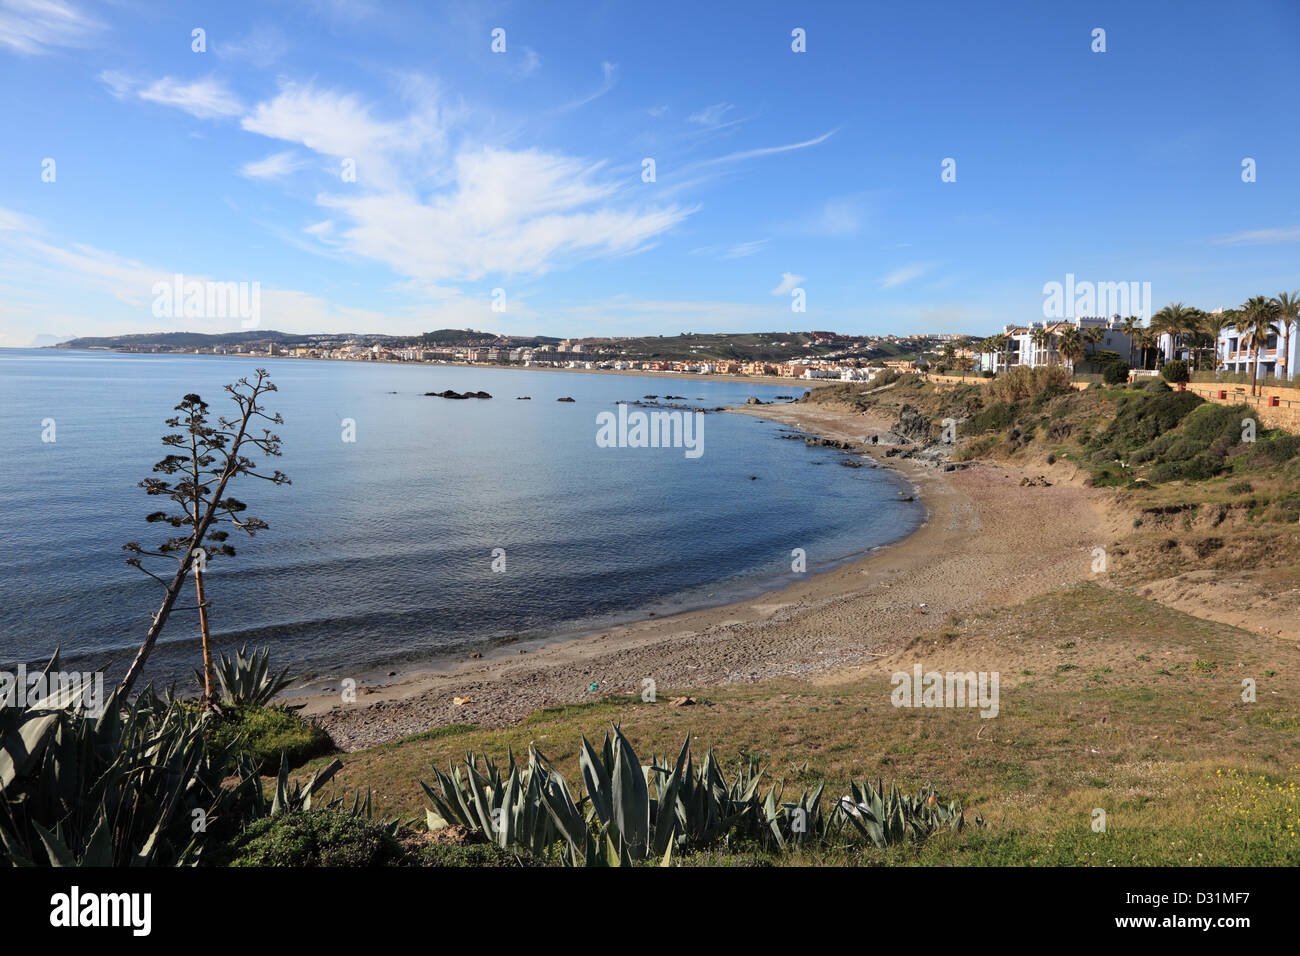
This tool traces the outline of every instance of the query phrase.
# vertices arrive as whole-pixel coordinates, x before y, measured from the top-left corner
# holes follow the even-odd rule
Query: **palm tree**
[[[1240,320],[1237,327],[1243,342],[1250,351],[1249,359],[1251,370],[1251,396],[1257,394],[1258,361],[1260,352],[1267,348],[1268,338],[1276,332],[1274,324],[1278,317],[1278,306],[1276,301],[1263,296],[1256,296],[1249,299],[1240,308]]]
[[[1217,343],[1223,331],[1230,328],[1235,328],[1239,320],[1238,310],[1228,310],[1221,310],[1215,314],[1207,315],[1204,321],[1205,330],[1211,336],[1214,355],[1214,366],[1216,371],[1218,364],[1218,354]]]
[[[1082,339],[1085,344],[1085,358],[1088,353],[1095,353],[1097,345],[1102,343],[1105,339],[1106,335],[1106,328],[1099,326],[1090,326],[1089,328],[1080,330],[1080,334]]]
[[[1181,336],[1194,332],[1197,310],[1190,308],[1180,302],[1167,305],[1153,316],[1152,326],[1155,330],[1171,335],[1172,353],[1176,359]]]
[[[1122,328],[1128,342],[1128,363],[1132,368],[1133,364],[1133,347],[1137,338],[1137,330],[1141,327],[1139,317],[1131,315],[1124,318],[1122,324]]]
[[[1138,326],[1135,331],[1133,340],[1139,349],[1139,362],[1142,369],[1146,370],[1146,355],[1148,350],[1156,344],[1158,335],[1157,330],[1149,326]]]
[[[1085,340],[1088,334],[1092,329],[1087,330],[1082,334],[1077,326],[1069,325],[1063,328],[1059,336],[1059,350],[1061,354],[1069,363],[1072,372],[1078,359],[1083,357],[1087,352]]]
[[[1300,320],[1300,291],[1280,294],[1273,300],[1277,306],[1278,316],[1282,323],[1283,338],[1284,342],[1283,349],[1278,361],[1279,377],[1288,380],[1290,379],[1289,350],[1291,328],[1293,324]]]
[[[1031,333],[1031,340],[1036,350],[1040,348],[1047,351],[1047,364],[1051,365],[1051,347],[1055,336],[1045,328],[1035,328]],[[1036,359],[1034,364],[1037,365]]]
[[[990,335],[981,340],[977,346],[978,351],[980,355],[993,354],[994,356],[1003,349],[1002,336],[998,335]],[[997,367],[996,356],[993,363],[993,370],[996,374]]]

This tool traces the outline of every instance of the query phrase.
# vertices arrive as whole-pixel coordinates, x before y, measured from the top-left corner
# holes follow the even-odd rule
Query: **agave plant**
[[[673,853],[743,839],[778,848],[802,844],[827,836],[834,821],[819,810],[823,786],[804,792],[797,802],[783,801],[783,788],[772,786],[760,797],[761,770],[752,761],[729,782],[712,750],[696,768],[688,738],[674,763],[653,758],[644,766],[617,725],[598,751],[583,737],[578,757],[583,788],[576,796],[551,762],[531,746],[526,766],[518,766],[512,753],[504,775],[491,760],[468,752],[463,767],[453,766],[447,774],[435,768],[437,789],[420,783],[433,806],[426,814],[430,830],[458,824],[504,847],[516,846],[537,856],[559,842],[567,865],[620,865],[653,858],[670,862]]]
[[[292,682],[286,667],[277,674],[272,672],[269,663],[270,651],[266,647],[262,651],[250,654],[246,646],[240,648],[233,661],[222,653],[216,671],[222,703],[237,706],[245,705],[264,706],[278,693]],[[196,676],[202,681],[202,674],[196,671]]]
[[[120,706],[114,694],[98,716],[90,716],[78,701],[56,696],[21,706],[10,700],[0,701],[0,859],[14,865],[115,865],[188,864],[197,862],[209,823],[255,803],[258,777],[242,758],[205,742],[207,716],[174,700],[163,701],[147,690],[128,706]],[[241,781],[231,789],[222,786],[228,775]],[[57,655],[46,668],[47,675],[57,664]]]
[[[900,793],[892,783],[887,795],[880,780],[874,788],[866,780],[861,785],[851,781],[851,794],[842,797],[836,809],[839,819],[848,823],[876,846],[881,848],[901,843],[907,838],[919,843],[940,829],[959,833],[964,827],[964,813],[957,801],[941,804],[932,788],[925,788],[915,797]]]

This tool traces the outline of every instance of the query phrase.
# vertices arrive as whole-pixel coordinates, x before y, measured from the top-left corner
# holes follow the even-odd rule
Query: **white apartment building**
[[[1284,373],[1288,379],[1293,377],[1297,353],[1300,349],[1300,335],[1293,327],[1288,344],[1282,334],[1280,326],[1276,326],[1263,348],[1257,349],[1253,358],[1240,331],[1236,328],[1225,329],[1220,334],[1216,343],[1216,370],[1249,374],[1253,360],[1258,366],[1258,378],[1277,377]]]
[[[1078,328],[1082,334],[1092,329],[1100,330],[1096,344],[1086,343],[1088,352],[1109,351],[1118,353],[1125,361],[1129,361],[1131,346],[1130,338],[1124,331],[1120,318],[1116,316],[1109,319],[1102,317],[1084,317],[1063,321],[1036,321],[1023,325],[1005,325],[1002,333],[1013,341],[1008,349],[996,352],[981,353],[978,357],[978,370],[1000,372],[1019,366],[1036,367],[1059,364],[1070,365],[1060,353],[1058,337],[1063,329],[1072,325]],[[1044,331],[1051,337],[1045,340],[1035,333]]]

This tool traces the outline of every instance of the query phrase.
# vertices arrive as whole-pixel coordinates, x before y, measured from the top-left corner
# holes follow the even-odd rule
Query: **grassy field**
[[[473,749],[501,758],[537,745],[575,781],[579,735],[598,741],[611,723],[618,722],[642,756],[675,753],[688,733],[699,752],[713,746],[730,769],[753,757],[795,792],[825,778],[829,797],[845,792],[848,780],[881,777],[911,791],[929,782],[987,822],[924,844],[883,850],[831,846],[782,856],[716,851],[682,859],[679,864],[1197,865],[1300,865],[1300,701],[1295,682],[1300,652],[1294,644],[1194,618],[1120,589],[1086,585],[1042,596],[1023,605],[945,624],[887,662],[843,682],[819,684],[787,680],[709,688],[662,689],[655,705],[633,698],[609,698],[541,711],[516,726],[492,730],[453,725],[345,756],[336,783],[349,790],[370,788],[379,814],[423,820],[425,801],[417,782]],[[913,660],[938,670],[998,670],[1001,675],[1001,713],[991,720],[970,709],[896,709],[890,705],[890,672],[910,669]],[[1258,703],[1242,702],[1242,679],[1256,680]],[[674,708],[669,698],[689,691],[697,704]],[[1106,813],[1106,832],[1093,832],[1094,811]]]

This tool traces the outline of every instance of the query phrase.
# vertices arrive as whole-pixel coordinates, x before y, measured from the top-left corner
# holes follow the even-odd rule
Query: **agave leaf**
[[[673,770],[666,782],[662,781],[656,786],[660,794],[659,809],[655,819],[654,841],[652,851],[656,856],[671,850],[674,836],[679,830],[678,801],[678,794],[682,786],[684,775],[688,773],[690,757],[690,738],[688,734]]]
[[[426,808],[426,824],[429,831],[433,831],[448,828],[450,825],[446,819],[431,809]]]
[[[605,765],[587,740],[584,734],[581,740],[579,762],[583,783],[590,798],[597,817],[603,825],[609,825],[613,813],[612,802],[612,790],[610,774]]]
[[[64,842],[60,834],[50,832],[39,824],[33,821],[32,825],[46,851],[51,867],[77,867],[77,862],[71,851]]]
[[[0,793],[16,779],[24,774],[37,760],[58,729],[61,714],[57,712],[30,717],[21,724],[16,733],[6,735],[0,746]]]
[[[613,824],[621,839],[623,845],[634,859],[642,859],[648,850],[650,825],[649,796],[644,773],[632,747],[620,730],[616,726],[614,750],[615,764],[611,779]]]

